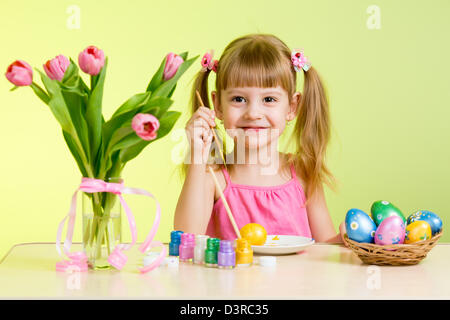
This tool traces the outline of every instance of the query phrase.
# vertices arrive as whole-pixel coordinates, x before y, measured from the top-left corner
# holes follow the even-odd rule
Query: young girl
[[[276,36],[265,34],[251,34],[236,39],[227,46],[219,60],[213,60],[211,54],[205,54],[202,61],[202,69],[196,77],[192,92],[192,116],[185,126],[190,146],[189,165],[184,165],[185,180],[175,212],[174,229],[196,234],[203,234],[229,240],[237,238],[208,166],[211,166],[232,212],[239,229],[249,223],[260,223],[269,234],[298,235],[314,238],[318,242],[340,242],[345,231],[342,223],[340,227],[341,234],[336,234],[325,201],[323,183],[332,186],[333,177],[324,162],[325,153],[329,138],[330,124],[327,98],[318,74],[300,50],[291,50]],[[226,163],[210,163],[210,152],[213,141],[212,130],[215,126],[215,116],[219,119],[234,142],[233,152],[222,155]],[[286,126],[294,122],[294,129],[290,141],[297,143],[295,153],[278,152],[279,139]],[[208,88],[208,77],[212,71],[216,73],[216,91],[210,92],[214,110],[210,108]],[[298,72],[305,74],[303,94],[296,92],[296,76]],[[198,90],[204,105],[195,97]]]

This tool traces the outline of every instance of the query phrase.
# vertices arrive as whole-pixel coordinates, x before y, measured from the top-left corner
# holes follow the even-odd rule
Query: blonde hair
[[[296,73],[291,61],[291,51],[286,44],[277,37],[269,34],[249,34],[233,40],[225,49],[219,60],[216,76],[216,88],[218,101],[221,101],[221,92],[230,87],[240,87],[253,86],[262,88],[281,86],[288,94],[290,104],[296,89]],[[334,178],[325,163],[325,155],[330,136],[330,125],[328,99],[323,85],[317,72],[313,66],[308,71],[304,72],[304,84],[302,98],[299,103],[300,107],[290,141],[295,141],[296,151],[288,157],[287,164],[294,164],[296,171],[305,183],[306,195],[310,196],[324,183],[333,188]],[[196,90],[200,93],[204,106],[210,108],[208,88],[208,77],[211,71],[200,71],[196,74],[191,94],[191,116],[200,106],[196,94]],[[185,177],[187,165],[183,164],[183,173]]]

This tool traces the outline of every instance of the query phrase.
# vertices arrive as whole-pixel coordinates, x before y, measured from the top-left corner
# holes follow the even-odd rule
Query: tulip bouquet
[[[83,177],[105,180],[114,177],[120,177],[125,164],[136,157],[146,146],[168,134],[180,116],[180,112],[168,110],[172,103],[171,97],[182,74],[187,70],[197,57],[187,60],[188,52],[179,54],[169,53],[163,60],[159,68],[150,81],[145,92],[133,95],[119,107],[107,122],[102,115],[102,100],[108,60],[103,51],[94,46],[89,46],[78,55],[78,67],[90,77],[90,86],[86,84],[73,60],[61,54],[43,64],[44,73],[37,69],[45,89],[33,81],[33,70],[27,62],[18,60],[9,65],[5,76],[14,86],[11,91],[24,86],[30,86],[34,92],[48,107],[61,126],[64,139]],[[107,225],[99,222],[107,218],[116,198],[115,194],[104,192],[87,194],[92,202],[94,219],[87,231],[83,229],[83,242],[92,245],[96,241],[98,251],[102,243],[109,240]]]

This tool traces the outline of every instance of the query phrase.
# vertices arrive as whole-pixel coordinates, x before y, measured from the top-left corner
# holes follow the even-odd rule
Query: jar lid
[[[169,256],[164,259],[164,265],[170,267],[178,267],[179,265],[179,258],[174,256]]]
[[[209,237],[208,235],[196,235],[195,238],[196,245],[199,245],[206,246],[206,242]]]
[[[259,259],[259,265],[265,267],[275,266],[276,264],[276,257],[272,256],[261,256]]]

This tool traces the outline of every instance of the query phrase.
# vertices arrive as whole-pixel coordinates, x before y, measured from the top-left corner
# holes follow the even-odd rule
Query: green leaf
[[[71,117],[75,130],[82,145],[85,153],[87,157],[87,161],[90,162],[90,154],[89,135],[89,131],[86,120],[84,117],[83,112],[86,108],[87,94],[83,93],[82,94],[76,90],[70,90],[62,89],[62,93]]]
[[[83,79],[79,74],[79,70],[77,66],[73,61],[74,60],[70,59],[71,63],[65,73],[63,78],[60,83],[61,87],[62,87],[69,90],[70,89],[74,89],[79,90],[80,94],[84,93],[88,95],[90,95],[90,89],[85,83]]]
[[[111,138],[118,129],[123,126],[123,124],[133,117],[135,112],[138,112],[135,110],[133,110],[128,112],[114,117],[109,120],[105,123],[103,125],[103,133],[102,131],[103,136],[102,141],[103,139],[106,144],[109,144]]]
[[[50,98],[46,92],[35,83],[33,82],[30,86],[37,96],[46,104],[48,104],[50,100]]]
[[[19,86],[15,86],[11,88],[10,91],[13,91],[19,88]]]
[[[91,76],[90,75],[91,86],[92,91],[96,86],[98,82],[100,76],[100,72],[99,74]]]
[[[91,143],[91,159],[96,159],[99,151],[101,151],[100,148],[102,137],[102,126],[103,122],[102,117],[102,103],[104,83],[105,79],[108,59],[106,57],[104,65],[99,74],[94,86],[91,89],[91,95],[89,96],[88,103],[85,116],[89,129],[89,139]]]
[[[81,108],[80,112],[84,119],[86,119],[85,116],[89,99],[89,93],[84,90],[82,81],[81,77],[78,77],[76,81],[74,86],[66,86],[62,84],[60,84],[61,89],[65,92],[69,92],[77,95],[81,97],[79,98],[83,100],[80,106]]]
[[[145,104],[148,100],[150,98],[151,92],[146,92],[144,93],[140,93],[135,95],[130,98],[119,107],[115,112],[112,117],[112,118],[124,113],[130,111],[139,107]]]
[[[134,145],[139,142],[142,141],[142,137],[141,139],[132,129],[132,132],[116,143],[114,145],[112,148],[111,152],[113,152],[117,150],[119,150],[130,147],[130,146]]]
[[[177,111],[169,111],[158,121],[160,122],[160,126],[158,130],[158,134],[156,139],[160,139],[162,138],[170,132],[178,119],[181,115],[181,113]]]
[[[143,139],[137,136],[131,126],[132,120],[137,113],[149,113],[159,118],[165,113],[173,101],[164,97],[157,97],[147,102],[147,99],[133,99],[134,102],[139,104],[133,106],[130,111],[112,117],[103,127],[103,142],[106,144],[103,149],[103,155],[106,160],[105,167],[108,171],[112,164],[110,158],[113,151],[125,148],[137,143]],[[148,103],[144,106],[141,105],[146,102]],[[148,95],[151,93],[145,93]]]
[[[66,70],[63,78],[59,84],[73,123],[75,129],[87,160],[90,164],[91,158],[89,140],[89,130],[85,116],[86,111],[89,98],[89,92],[86,92],[86,87],[82,79],[79,75],[79,70],[75,63],[70,58],[70,64]]]
[[[50,100],[48,102],[50,109],[62,128],[65,140],[78,164],[81,172],[86,176],[86,168],[84,168],[84,164],[80,159],[88,159],[88,154],[85,154],[84,150],[79,148],[83,148],[83,143],[80,139],[72,121],[72,116],[61,89],[60,82],[56,80],[52,80],[39,70],[36,69],[41,76],[42,81],[48,92]]]
[[[124,126],[116,130],[113,134],[110,141],[108,148],[108,152],[111,152],[118,149],[115,145],[118,143],[123,139],[129,135],[132,134],[136,135],[134,130],[132,129],[131,124],[126,125],[128,126]]]
[[[119,160],[123,163],[125,163],[133,159],[150,143],[154,141],[154,140],[149,141],[141,140],[141,141],[132,146],[129,147],[121,150],[119,156]]]
[[[103,130],[104,137],[103,142],[108,144],[103,146],[102,152],[104,160],[106,162],[102,171],[108,171],[112,164],[111,160],[112,154],[117,149],[121,148],[121,146],[117,147],[116,144],[118,144],[121,140],[125,138],[131,134],[137,137],[137,136],[131,126],[131,120],[128,120],[123,126],[112,131],[110,128]],[[120,117],[128,116],[126,114],[119,116]],[[110,135],[110,137],[107,138],[107,135]]]
[[[160,85],[163,79],[163,75],[165,67],[167,56],[168,55],[166,55],[161,63],[159,68],[152,78],[147,87],[146,91],[150,91],[152,92],[157,89]]]
[[[89,87],[86,84],[81,76],[78,76],[78,82],[79,80],[78,86],[80,89],[82,91],[88,95],[89,96],[91,95],[91,91]]]
[[[63,130],[72,135],[76,134],[73,124],[71,120],[70,114],[63,97],[61,91],[60,87],[57,80],[52,80],[49,78],[39,70],[37,70],[40,74],[43,83],[49,93],[50,97],[48,104],[53,114],[57,120],[60,124]]]
[[[90,89],[86,85],[83,80],[79,75],[79,69],[71,59],[71,63],[65,73],[64,77],[60,83],[60,87],[65,91],[70,92],[77,94],[82,97],[83,101],[81,105],[82,109],[81,108],[81,113],[84,119],[86,112],[89,98],[90,94]]]
[[[116,151],[112,153],[110,161],[113,164],[108,168],[110,168],[106,173],[105,177],[116,177],[120,176],[120,172],[122,167],[120,160],[118,159],[120,152],[121,151]]]
[[[152,96],[165,96],[167,97],[172,91],[176,84],[178,80],[182,75],[192,64],[199,56],[197,56],[189,60],[183,62],[179,67],[176,73],[172,78],[167,81],[162,83],[158,88],[154,90]]]
[[[102,137],[104,141],[104,156],[105,154],[105,148],[110,144],[110,140],[116,130],[123,126],[127,122],[131,123],[131,119],[139,112],[141,108],[148,100],[150,96],[150,91],[145,93],[137,94],[132,97],[125,102],[114,114],[111,119],[103,124]]]
[[[187,50],[186,52],[184,52],[178,55],[181,56],[184,61],[186,61],[188,54]]]
[[[88,177],[88,175],[79,154],[78,148],[77,148],[76,144],[70,134],[62,130],[65,141],[68,146],[71,153],[76,161],[76,162],[83,177]]]
[[[176,88],[176,83],[175,85],[168,95],[169,98],[172,97],[173,94]]]
[[[159,119],[163,116],[172,104],[173,102],[174,101],[166,97],[152,97],[146,105],[140,109],[139,113],[150,113],[152,114]]]
[[[72,59],[70,59],[70,63],[65,72],[62,80],[60,82],[66,86],[70,86],[68,87],[74,86],[77,84],[79,75],[78,74],[78,68],[76,64],[74,63]]]
[[[153,140],[143,140],[129,147],[125,148],[120,151],[119,159],[123,164],[133,159],[149,144],[163,137],[168,134],[175,124],[181,114],[180,112],[173,111],[169,111],[159,120],[160,126],[157,133],[157,138]]]

